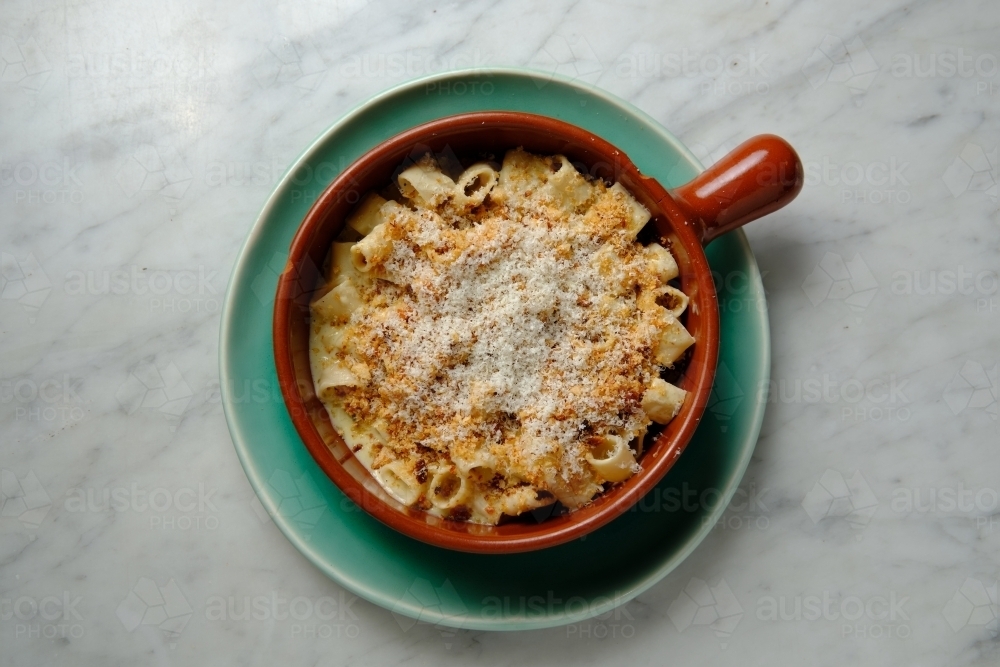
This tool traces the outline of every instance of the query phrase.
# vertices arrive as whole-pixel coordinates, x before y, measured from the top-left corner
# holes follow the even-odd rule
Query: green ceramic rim
[[[750,460],[761,427],[765,404],[759,388],[767,386],[770,364],[768,318],[761,276],[742,230],[717,239],[706,251],[714,270],[744,280],[736,295],[720,291],[720,366],[715,386],[720,389],[686,452],[663,481],[630,512],[581,540],[542,551],[500,556],[464,554],[426,545],[396,533],[354,507],[316,466],[295,432],[280,399],[271,351],[271,302],[282,255],[307,208],[340,170],[333,167],[308,190],[295,190],[304,169],[313,175],[311,164],[333,145],[341,143],[341,168],[383,139],[427,120],[472,110],[511,109],[546,114],[583,126],[621,147],[639,167],[672,189],[704,169],[694,155],[650,116],[600,89],[550,73],[522,69],[488,68],[443,73],[405,83],[381,93],[338,120],[298,157],[270,195],[238,255],[224,301],[220,333],[220,378],[222,402],[235,449],[258,498],[291,543],[327,576],[357,595],[392,611],[405,631],[415,621],[468,629],[519,630],[552,627],[603,615],[651,587],[683,561],[714,528],[732,498]],[[557,579],[572,571],[575,564],[580,571],[569,585]],[[356,142],[350,130],[367,126],[368,135]],[[629,562],[623,574],[613,567],[612,557]],[[301,464],[296,476],[279,465]],[[687,504],[689,491],[699,496],[692,509]],[[270,419],[271,432],[261,429],[260,419]],[[277,234],[286,239],[283,245],[268,238]],[[666,544],[651,542],[667,532]]]

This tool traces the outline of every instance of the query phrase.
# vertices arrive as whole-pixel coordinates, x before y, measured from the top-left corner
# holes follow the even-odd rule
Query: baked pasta
[[[400,172],[390,191],[368,194],[357,206],[329,255],[325,284],[311,304],[310,357],[315,389],[337,430],[386,491],[403,504],[452,520],[490,524],[558,501],[570,510],[586,505],[606,488],[639,472],[644,437],[652,423],[666,424],[679,413],[687,393],[661,378],[661,372],[676,363],[695,341],[680,321],[689,298],[670,283],[679,273],[673,255],[659,243],[643,245],[635,239],[651,215],[624,187],[581,175],[565,156],[537,156],[518,149],[507,152],[501,166],[482,161],[450,174],[429,155]]]

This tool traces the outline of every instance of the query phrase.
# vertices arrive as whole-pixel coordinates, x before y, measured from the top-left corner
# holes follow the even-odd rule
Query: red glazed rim
[[[583,536],[621,515],[653,488],[672,467],[695,432],[708,401],[717,362],[719,327],[717,300],[711,271],[702,247],[703,222],[690,220],[659,182],[642,174],[625,154],[596,135],[563,121],[528,113],[499,111],[461,114],[425,123],[386,140],[347,167],[324,191],[306,215],[290,246],[289,256],[278,283],[274,309],[273,334],[276,369],[285,404],[296,430],[318,465],[348,497],[375,518],[403,534],[440,547],[477,553],[515,553],[551,547]],[[445,520],[402,505],[386,493],[349,450],[335,430],[315,393],[308,358],[308,306],[311,294],[320,286],[319,268],[346,216],[364,193],[388,183],[404,162],[429,150],[439,152],[447,146],[459,155],[503,154],[503,150],[520,146],[539,154],[565,154],[574,164],[587,166],[592,174],[621,184],[651,211],[659,236],[665,238],[678,262],[682,290],[691,298],[685,324],[697,341],[678,385],[691,393],[677,417],[658,434],[640,459],[642,471],[609,489],[584,508],[542,520],[524,517],[495,527]]]

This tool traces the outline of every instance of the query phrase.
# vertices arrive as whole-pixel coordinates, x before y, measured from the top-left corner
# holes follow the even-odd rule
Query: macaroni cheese
[[[679,274],[673,255],[659,244],[642,245],[635,238],[651,216],[625,188],[582,176],[564,156],[540,157],[518,149],[507,152],[500,169],[481,161],[452,177],[429,156],[399,173],[389,199],[370,192],[349,217],[342,239],[332,244],[325,286],[311,305],[310,356],[315,388],[339,433],[380,484],[401,503],[448,519],[488,524],[558,501],[571,511],[584,505],[609,486],[637,473],[645,435],[651,422],[669,423],[681,409],[687,392],[659,378],[662,367],[671,367],[695,341],[680,321],[689,298],[669,283]]]

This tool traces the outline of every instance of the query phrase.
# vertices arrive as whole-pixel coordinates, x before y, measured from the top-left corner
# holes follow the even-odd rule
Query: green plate
[[[649,116],[603,91],[551,75],[527,71],[491,69],[441,74],[405,84],[379,95],[339,120],[307,149],[280,181],[250,232],[233,270],[223,311],[220,346],[222,400],[235,448],[261,503],[293,545],[329,577],[357,595],[393,611],[404,628],[417,620],[454,627],[497,630],[544,628],[583,620],[606,612],[654,585],[691,553],[721,517],[750,460],[765,409],[757,388],[767,384],[770,359],[768,324],[764,291],[756,263],[743,232],[734,232],[712,242],[707,253],[720,287],[721,333],[720,366],[707,414],[681,459],[659,485],[628,513],[578,541],[537,552],[509,555],[474,555],[440,549],[405,537],[368,516],[342,494],[313,461],[293,427],[278,391],[271,343],[273,294],[292,237],[309,206],[341,169],[381,141],[418,124],[455,113],[484,110],[515,110],[544,114],[584,127],[623,149],[640,168],[670,188],[688,181],[702,169],[692,154]]]

